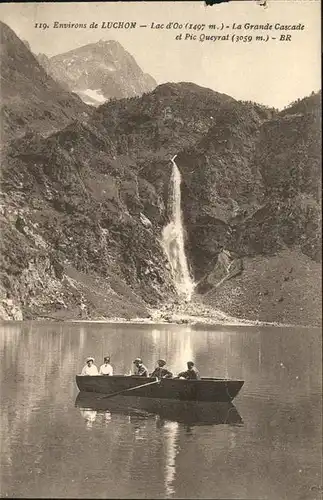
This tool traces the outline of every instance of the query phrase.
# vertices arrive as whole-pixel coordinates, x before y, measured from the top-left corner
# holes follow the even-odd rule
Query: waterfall
[[[175,162],[176,155],[171,159],[173,166],[171,196],[170,200],[171,206],[171,219],[168,225],[163,229],[162,236],[162,244],[170,264],[175,286],[180,297],[190,301],[194,288],[194,283],[190,275],[189,269],[185,253],[184,240],[184,231],[182,219],[181,202],[181,174]]]

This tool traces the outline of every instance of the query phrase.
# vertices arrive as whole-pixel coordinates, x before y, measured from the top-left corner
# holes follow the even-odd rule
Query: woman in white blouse
[[[104,357],[104,363],[105,364],[101,365],[99,372],[100,375],[105,375],[112,376],[113,374],[113,368],[110,363],[110,358],[111,357],[108,356]]]
[[[86,359],[86,363],[82,370],[81,375],[98,375],[98,370],[96,366],[94,364],[94,358],[90,356]]]

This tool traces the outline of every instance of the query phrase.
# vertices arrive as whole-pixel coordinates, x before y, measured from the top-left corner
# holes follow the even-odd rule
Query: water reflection
[[[86,427],[88,428],[92,428],[93,423],[96,419],[97,413],[97,411],[88,409],[81,409],[81,414],[84,419],[86,423]]]
[[[154,418],[157,426],[161,427],[168,421],[185,424],[187,426],[228,424],[226,425],[242,425],[242,419],[235,406],[231,403],[207,403],[187,401],[177,401],[165,399],[158,399],[128,396],[119,396],[112,398],[104,399],[96,394],[84,392],[80,392],[75,401],[75,406],[80,408],[81,412],[91,412],[90,415],[109,412],[112,420],[114,414],[119,415],[128,415],[133,422],[135,418],[143,420]],[[89,421],[87,413],[83,417]]]
[[[166,496],[168,497],[174,494],[175,492],[173,484],[175,479],[176,471],[176,456],[178,452],[178,442],[179,426],[178,422],[168,422],[164,424],[165,447],[165,455],[166,457],[164,483]]]
[[[175,493],[174,483],[176,476],[176,457],[179,451],[180,431],[180,426],[184,429],[186,435],[193,436],[193,427],[199,425],[217,425],[221,424],[234,425],[242,425],[242,419],[234,405],[230,403],[179,402],[172,400],[160,400],[147,398],[127,396],[118,396],[114,398],[105,400],[96,394],[79,392],[74,404],[80,411],[87,429],[92,429],[94,421],[101,428],[109,422],[113,423],[116,417],[116,425],[120,415],[125,416],[127,423],[131,426],[135,442],[149,440],[147,425],[148,421],[154,422],[156,428],[162,435],[161,440],[163,444],[164,470],[164,483],[165,497],[170,499]],[[234,434],[229,436],[229,446],[230,450],[233,446]]]

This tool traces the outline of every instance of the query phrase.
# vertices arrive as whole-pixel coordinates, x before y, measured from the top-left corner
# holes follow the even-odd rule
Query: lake
[[[5,323],[0,326],[1,382],[1,497],[22,498],[192,498],[294,500],[320,500],[322,490],[321,463],[321,403],[321,330],[308,328],[187,326],[183,325],[78,324],[26,323]],[[115,374],[126,374],[132,367],[132,361],[139,355],[151,371],[159,357],[165,358],[173,373],[186,369],[186,361],[193,359],[202,376],[242,378],[245,383],[232,408],[219,405],[202,418],[199,413],[191,418],[175,405],[165,405],[163,414],[152,407],[138,406],[134,397],[107,400],[104,408],[93,408],[80,400],[75,382],[75,374],[81,371],[86,356],[93,355],[98,366],[106,354],[110,355]]]

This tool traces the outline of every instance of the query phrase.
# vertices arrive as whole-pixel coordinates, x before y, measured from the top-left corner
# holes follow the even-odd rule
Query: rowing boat
[[[236,397],[244,383],[242,380],[237,380],[217,378],[201,378],[200,380],[170,379],[162,379],[158,381],[154,378],[145,377],[116,375],[114,376],[86,376],[76,375],[76,383],[80,392],[91,392],[103,394],[107,397],[122,393],[125,395],[162,399],[170,399],[182,401],[226,402],[232,401]]]

